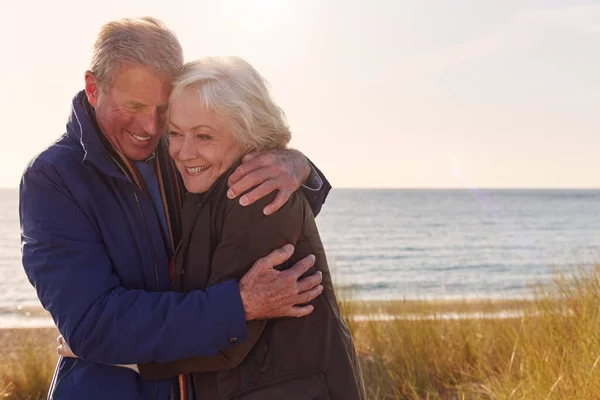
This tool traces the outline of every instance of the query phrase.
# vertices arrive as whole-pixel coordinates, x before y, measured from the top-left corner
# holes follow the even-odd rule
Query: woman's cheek
[[[170,137],[168,141],[168,151],[170,156],[175,160],[177,160],[177,155],[179,152],[181,146],[178,140],[173,138],[174,137]]]

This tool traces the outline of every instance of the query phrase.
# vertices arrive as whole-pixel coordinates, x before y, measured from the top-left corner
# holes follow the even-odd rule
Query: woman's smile
[[[204,166],[192,166],[194,167],[189,166],[185,166],[185,170],[186,174],[194,176],[195,175],[197,175],[207,170],[212,166],[210,165],[206,165]]]

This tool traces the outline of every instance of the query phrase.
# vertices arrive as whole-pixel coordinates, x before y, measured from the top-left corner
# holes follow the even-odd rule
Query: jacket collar
[[[95,120],[95,113],[89,104],[85,93],[82,89],[73,99],[70,118],[67,124],[67,135],[78,142],[82,147],[84,154],[82,162],[92,164],[104,174],[129,181],[130,179],[124,175],[114,162],[109,155],[109,151],[106,146],[108,142],[104,138]]]

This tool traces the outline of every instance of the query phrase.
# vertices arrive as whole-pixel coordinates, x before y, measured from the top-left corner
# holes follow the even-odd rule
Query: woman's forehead
[[[212,110],[204,106],[199,98],[190,98],[188,102],[184,97],[179,97],[171,103],[169,115],[169,123],[179,129],[185,131],[190,131],[202,128],[209,128],[215,130],[220,130],[223,124],[219,115]]]

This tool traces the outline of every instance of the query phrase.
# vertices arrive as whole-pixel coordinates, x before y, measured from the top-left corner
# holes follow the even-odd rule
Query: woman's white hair
[[[160,20],[150,17],[132,19],[127,18],[109,22],[102,26],[93,47],[91,62],[89,69],[101,85],[110,84],[114,70],[122,63],[131,63],[148,68],[160,73],[167,75],[170,79],[180,73],[183,65],[183,52],[180,44],[175,34],[164,25]]]
[[[185,90],[196,90],[203,106],[219,115],[231,130],[235,140],[245,151],[263,150],[274,148],[285,148],[292,137],[283,112],[275,103],[270,96],[265,79],[246,61],[238,57],[230,57],[207,57],[185,64],[182,72],[174,81],[171,96],[171,102]]]

